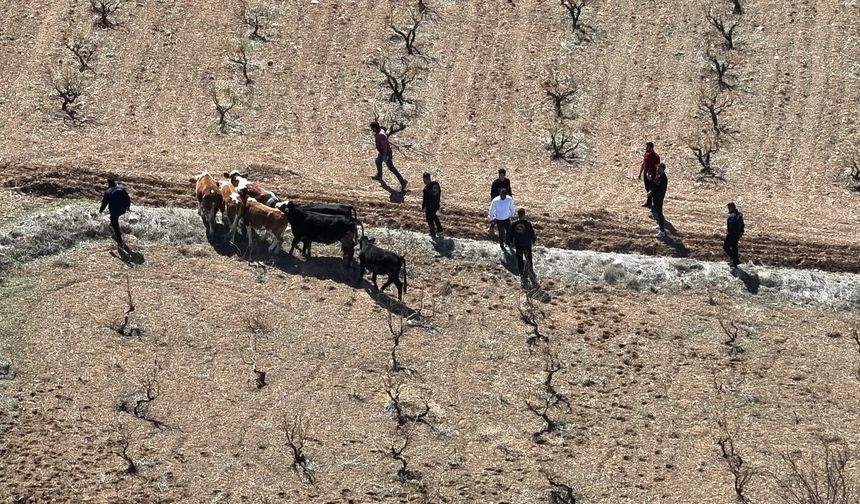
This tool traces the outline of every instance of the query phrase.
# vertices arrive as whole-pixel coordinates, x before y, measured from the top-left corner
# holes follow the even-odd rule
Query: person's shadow
[[[390,186],[383,180],[379,180],[380,185],[383,189],[389,193],[389,198],[390,202],[395,203],[403,203],[405,198],[406,190],[402,189],[396,190]]]
[[[664,227],[666,231],[665,236],[660,240],[673,250],[673,256],[678,257],[687,257],[690,255],[690,251],[683,242],[683,241],[680,237],[681,235],[670,221],[664,219]]]
[[[432,244],[433,248],[439,256],[449,258],[451,257],[455,248],[455,243],[453,239],[449,238],[441,237],[437,236],[437,237],[431,239]]]
[[[760,288],[761,282],[758,276],[755,272],[749,274],[739,267],[731,268],[731,275],[741,280],[748,292],[752,294],[758,294]]]
[[[135,251],[129,248],[127,244],[123,243],[124,244],[117,244],[117,252],[111,251],[111,254],[118,258],[129,266],[142,265],[145,261],[145,257],[141,252]]]

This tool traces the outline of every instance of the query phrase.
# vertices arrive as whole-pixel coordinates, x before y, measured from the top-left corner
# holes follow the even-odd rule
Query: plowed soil
[[[721,235],[717,233],[671,233],[666,242],[654,241],[653,228],[614,219],[607,211],[550,215],[545,213],[534,219],[541,244],[554,247],[612,252],[624,252],[715,260],[722,260]],[[771,265],[818,269],[841,272],[860,272],[860,244],[840,246],[817,242],[795,242],[754,235],[743,239],[743,259]],[[7,165],[0,168],[0,174],[14,173],[14,177],[3,174],[2,185],[32,195],[100,200],[105,173],[83,168],[66,168]],[[283,182],[269,185],[278,194],[304,202],[339,202],[352,204],[357,208],[361,221],[373,225],[414,230],[427,230],[419,204],[381,201],[378,197],[364,197],[354,194],[339,195],[330,191],[299,189],[293,184]],[[134,203],[143,205],[191,207],[196,205],[189,181],[141,175],[132,175],[122,180],[134,196]],[[446,202],[441,214],[449,236],[486,239],[485,215],[453,202]],[[264,170],[251,167],[252,175],[267,178]]]

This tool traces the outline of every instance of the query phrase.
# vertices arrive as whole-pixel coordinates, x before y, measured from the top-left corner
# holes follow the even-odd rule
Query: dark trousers
[[[739,264],[739,252],[738,248],[740,236],[732,236],[730,235],[725,238],[724,242],[723,247],[725,254],[731,259],[733,267]]]
[[[110,224],[114,234],[114,240],[119,244],[123,243],[122,237],[122,233],[120,229],[118,220],[121,214],[116,214],[110,213]]]
[[[643,177],[644,187],[646,192],[647,198],[646,204],[650,207],[653,203],[653,198],[651,192],[654,185],[653,181],[646,176]]]
[[[534,272],[532,258],[532,249],[530,245],[522,246],[516,244],[515,249],[517,264],[522,284],[525,285],[528,278],[535,285],[537,285],[537,280]]]
[[[425,211],[425,215],[429,228],[431,236],[435,237],[437,232],[441,232],[443,228],[439,219],[437,215],[439,208],[426,208]]]
[[[498,236],[498,241],[500,246],[503,247],[506,242],[508,236],[510,232],[510,228],[511,222],[509,219],[498,219],[493,222],[496,224]]]
[[[397,178],[398,182],[402,185],[404,180],[402,176],[396,168],[393,163],[392,157],[386,157],[379,153],[375,160],[375,164],[377,169],[377,178],[382,179],[382,165],[384,161],[389,171]]]
[[[652,215],[658,225],[660,231],[665,233],[665,221],[663,213],[663,204],[665,195],[656,194],[658,195],[653,195],[652,208]]]

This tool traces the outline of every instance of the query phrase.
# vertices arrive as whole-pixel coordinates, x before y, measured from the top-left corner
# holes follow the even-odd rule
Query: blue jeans
[[[404,181],[403,177],[395,167],[393,163],[392,157],[386,157],[381,153],[379,153],[375,160],[375,164],[377,169],[377,178],[382,179],[382,165],[384,161],[389,171],[397,178],[398,182],[402,185]]]

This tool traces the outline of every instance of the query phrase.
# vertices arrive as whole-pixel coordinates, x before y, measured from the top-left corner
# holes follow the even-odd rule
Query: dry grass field
[[[258,38],[238,15],[239,1],[107,0],[106,29],[87,0],[0,2],[0,369],[0,502],[116,502],[781,503],[792,488],[790,461],[798,461],[801,480],[828,460],[845,475],[846,495],[856,498],[860,481],[860,340],[854,286],[860,267],[860,182],[851,176],[852,161],[860,164],[860,4],[852,0],[740,0],[744,12],[734,14],[731,2],[587,1],[576,30],[559,0],[429,0],[414,43],[420,54],[409,55],[391,27],[406,28],[419,0],[253,0],[245,14],[259,14]],[[575,271],[544,276],[541,291],[527,297],[513,275],[491,257],[452,254],[408,234],[409,289],[400,303],[391,291],[379,295],[342,266],[333,247],[315,247],[315,258],[281,257],[276,263],[249,262],[224,243],[206,243],[200,222],[178,208],[194,206],[189,176],[241,167],[291,200],[353,202],[368,227],[422,231],[420,174],[431,170],[444,187],[442,219],[454,239],[484,239],[488,185],[500,166],[509,170],[517,203],[529,209],[544,247],[720,260],[725,201],[736,200],[748,222],[741,250],[746,270],[767,274],[769,265],[800,268],[808,286],[824,280],[818,269],[845,273],[840,304],[807,303],[726,283],[665,288],[643,282],[575,281]],[[109,172],[129,187],[133,204],[150,206],[157,224],[130,222],[133,260],[122,261],[106,235],[106,221],[77,230],[60,227],[90,217],[63,204],[95,205]],[[636,177],[644,141],[653,140],[668,166],[670,239],[657,241]],[[405,194],[372,181],[374,149],[366,124],[377,116],[386,124],[402,123],[394,159],[411,184]],[[552,159],[546,145],[553,130],[580,141],[572,163]],[[411,77],[401,104],[392,101],[376,62]],[[562,89],[576,89],[557,113],[545,90],[554,75]],[[703,175],[690,146],[712,147],[711,176]],[[68,84],[80,93],[63,111],[57,89]],[[706,16],[734,28],[731,49]],[[250,83],[243,76],[238,49],[244,49]],[[221,127],[212,94],[227,110]],[[120,331],[130,294],[135,309]],[[704,106],[718,107],[716,124]],[[713,65],[725,65],[722,84]]]

